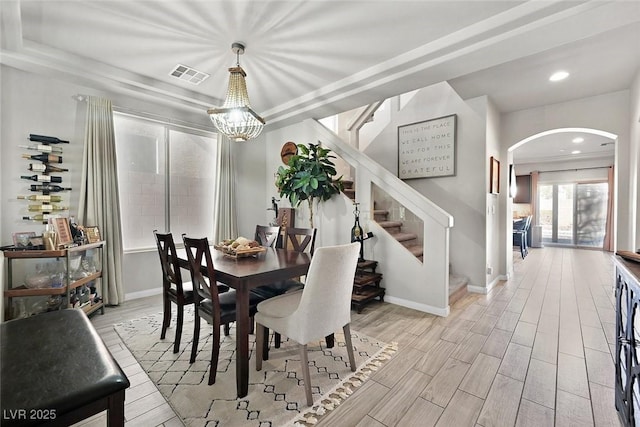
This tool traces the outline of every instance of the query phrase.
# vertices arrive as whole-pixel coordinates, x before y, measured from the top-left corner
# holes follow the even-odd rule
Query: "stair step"
[[[411,246],[415,244],[416,243],[411,241],[413,240],[417,240],[417,235],[413,233],[404,233],[402,232],[398,233],[394,233],[390,235],[405,246]]]
[[[400,221],[381,221],[377,223],[382,227],[386,229],[387,228],[400,227],[404,224]]]
[[[352,189],[354,185],[354,181],[351,179],[342,179],[343,187],[345,189]]]
[[[402,227],[403,223],[399,221],[380,221],[377,223],[389,233],[393,235],[398,234],[402,232]]]
[[[467,294],[467,290],[468,278],[461,276],[457,276],[452,274],[449,278],[449,306],[453,305],[455,302],[459,300]]]
[[[345,188],[343,191],[344,194],[352,200],[355,200],[355,189],[351,189]]]
[[[421,245],[411,245],[413,246],[408,246],[407,249],[415,256],[421,259],[423,255],[423,246]]]
[[[373,213],[374,217],[374,220],[378,222],[385,221],[387,220],[389,214],[389,210],[378,210],[374,209]]]

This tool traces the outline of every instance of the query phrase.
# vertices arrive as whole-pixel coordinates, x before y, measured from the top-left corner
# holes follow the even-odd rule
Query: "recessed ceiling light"
[[[574,150],[570,153],[573,154],[579,154],[582,152],[579,150]]]
[[[569,75],[569,73],[565,71],[558,71],[554,73],[549,77],[549,81],[554,82],[560,81],[566,79]]]
[[[572,140],[573,143],[578,144],[584,142],[584,138],[580,137],[577,137]]]

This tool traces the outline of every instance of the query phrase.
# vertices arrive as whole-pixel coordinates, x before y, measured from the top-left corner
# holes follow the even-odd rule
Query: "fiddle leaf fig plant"
[[[318,144],[311,143],[307,145],[297,143],[298,153],[290,157],[287,166],[280,166],[277,171],[276,184],[281,197],[285,197],[289,200],[292,207],[297,207],[301,202],[306,200],[309,207],[311,228],[314,228],[313,215],[313,203],[329,200],[333,195],[338,194],[343,190],[342,176],[335,178],[337,174],[334,164],[331,159],[335,158],[329,149],[323,148]]]

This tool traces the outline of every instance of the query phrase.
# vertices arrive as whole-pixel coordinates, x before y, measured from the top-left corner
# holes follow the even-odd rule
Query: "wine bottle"
[[[19,199],[26,199],[32,201],[53,202],[60,202],[62,201],[62,197],[57,195],[32,195],[26,196],[20,195],[16,197]]]
[[[62,182],[62,178],[58,176],[40,175],[33,175],[31,176],[21,176],[21,178],[39,182],[44,182],[46,183],[51,182],[56,183],[60,183]]]
[[[40,144],[36,145],[19,145],[20,148],[24,148],[30,150],[40,151],[44,153],[62,153],[63,151],[61,147],[51,146],[49,145]]]
[[[53,215],[47,214],[35,214],[37,215],[29,216],[23,216],[22,218],[23,220],[42,221],[47,221],[51,218],[53,218]]]
[[[51,154],[41,154],[35,155],[23,154],[22,157],[27,159],[38,160],[47,163],[62,163],[62,157],[57,155]]]
[[[54,137],[32,134],[29,135],[29,140],[38,142],[42,142],[46,144],[54,144],[65,143],[69,143],[69,141],[63,140],[61,140],[55,137]]]
[[[68,207],[58,205],[48,204],[39,204],[37,205],[29,205],[28,208],[29,211],[33,211],[50,212],[55,211],[68,210]]]
[[[65,188],[61,186],[57,185],[31,185],[30,191],[35,191],[56,192],[71,190],[73,190],[70,188]]]
[[[39,163],[30,163],[28,168],[30,171],[46,173],[57,172],[66,172],[69,170],[68,169],[56,167],[49,164],[43,163],[37,164]]]

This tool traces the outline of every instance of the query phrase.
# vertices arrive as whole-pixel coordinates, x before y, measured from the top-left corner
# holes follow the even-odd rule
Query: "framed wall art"
[[[86,228],[85,226],[85,231],[88,243],[95,243],[100,241],[101,239],[99,228],[96,226],[87,226]]]
[[[497,159],[492,156],[490,160],[490,194],[499,194],[500,172],[500,163]]]
[[[409,179],[454,176],[456,164],[456,114],[406,125],[398,126],[398,178],[403,179]]]

